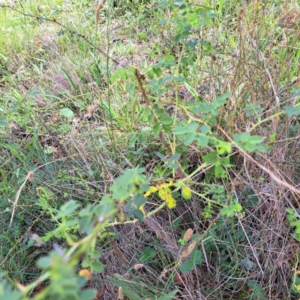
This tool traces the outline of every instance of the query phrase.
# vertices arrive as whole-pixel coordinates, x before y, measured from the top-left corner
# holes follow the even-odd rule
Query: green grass
[[[95,23],[95,8],[91,1],[32,1],[6,6],[0,1],[0,190],[0,270],[4,281],[17,290],[21,284],[28,287],[21,300],[30,295],[38,299],[68,299],[66,290],[73,285],[79,289],[75,276],[80,268],[93,267],[94,260],[104,263],[104,270],[94,271],[92,279],[82,289],[93,288],[106,299],[115,299],[122,292],[129,299],[298,299],[298,224],[289,222],[287,208],[297,212],[300,171],[299,164],[299,29],[300,9],[296,1],[267,1],[242,3],[234,0],[200,2],[206,7],[212,7],[207,12],[200,6],[172,8],[173,1],[109,1],[99,15],[99,24]],[[131,195],[124,199],[126,180],[121,176],[126,169],[144,168],[145,182],[153,187],[168,183],[177,205],[174,209],[162,208],[159,192],[147,197],[145,220],[132,224],[139,211]],[[201,263],[190,262],[192,266],[186,273],[180,269],[193,255],[182,255],[190,243],[181,239],[188,228],[193,228],[197,251],[201,252]],[[96,222],[107,200],[113,216],[108,215],[104,227]],[[70,201],[76,201],[79,207],[65,216],[60,208]],[[184,184],[192,189],[192,199],[184,200],[180,191]],[[37,247],[30,239],[33,233],[44,238],[45,244]],[[53,264],[49,270],[39,259],[49,255]],[[70,259],[66,264],[60,251],[72,251]],[[42,292],[33,281],[43,275]],[[213,103],[217,97],[228,92],[228,99]],[[177,133],[196,123],[199,129]],[[136,183],[137,194],[143,195],[143,187]],[[91,253],[96,249],[102,255],[96,260]],[[60,294],[53,294],[51,283],[55,283]],[[139,82],[132,66],[142,75]],[[98,224],[102,229],[94,235],[93,230]],[[135,180],[144,182],[139,172]],[[242,206],[242,212],[235,205],[237,201]],[[251,132],[252,137],[247,137],[244,132]],[[186,1],[197,5],[200,1]],[[112,195],[109,201],[103,196]],[[135,271],[137,264],[144,265]]]

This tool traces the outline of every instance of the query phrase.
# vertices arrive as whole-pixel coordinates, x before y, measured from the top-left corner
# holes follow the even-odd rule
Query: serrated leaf
[[[294,214],[295,213],[293,209],[291,208],[287,208],[286,211],[287,212],[290,214]]]
[[[228,97],[229,97],[231,93],[229,92],[226,93],[220,96],[213,100],[212,105],[213,103],[214,107],[218,107],[223,105],[228,101],[226,101]]]
[[[218,152],[211,152],[207,154],[208,155],[203,156],[203,159],[206,163],[211,164],[215,164],[217,163],[219,159],[217,153]]]
[[[64,108],[60,110],[60,115],[64,117],[65,117],[70,120],[71,119],[74,117],[74,114],[72,110],[68,108]]]
[[[78,201],[72,200],[69,201],[60,207],[60,215],[62,214],[67,216],[72,214],[80,205],[80,204],[76,202]]]
[[[189,260],[186,262],[180,265],[179,269],[183,272],[188,272],[194,269],[196,265],[194,261],[190,259],[191,260]]]
[[[191,132],[196,132],[198,128],[198,123],[192,122],[187,126],[183,125],[179,123],[180,124],[175,124],[173,131],[174,134],[177,135],[185,134]]]
[[[201,127],[201,133],[206,134],[210,132],[211,128],[210,126],[206,125],[205,125]]]
[[[82,233],[89,233],[93,227],[93,223],[94,223],[90,216],[86,216],[82,217],[79,221],[79,231]]]
[[[230,154],[232,150],[232,146],[231,143],[223,141],[218,141],[217,147],[217,151],[219,155],[225,154],[226,153]]]
[[[289,117],[299,115],[300,113],[300,105],[296,105],[298,106],[285,106],[285,108],[284,106],[285,112]]]
[[[132,216],[141,222],[144,220],[144,213],[140,210],[142,209],[139,209],[133,208],[130,212],[129,216],[131,217]]]
[[[192,252],[191,257],[191,259],[194,260],[196,265],[201,265],[203,260],[203,255],[201,251],[196,249]]]
[[[190,144],[196,139],[197,139],[197,134],[193,132],[190,132],[186,134],[184,141],[184,145],[188,146]]]
[[[296,227],[300,227],[300,220],[293,220],[295,221],[291,221],[290,224],[291,226]]]
[[[133,199],[133,202],[137,205],[135,206],[139,207],[145,204],[147,200],[146,198],[140,195],[135,195]]]
[[[223,168],[220,164],[216,164],[215,167],[214,172],[215,170],[215,177],[218,178],[223,178],[226,174],[225,170]]]
[[[199,144],[200,147],[206,147],[208,145],[209,139],[207,136],[203,135],[200,135],[199,133],[197,140]]]
[[[142,249],[140,258],[140,262],[143,263],[148,263],[156,256],[156,252],[155,249],[150,247],[145,247],[147,248]]]
[[[255,135],[253,136],[251,136],[248,141],[249,143],[254,144],[262,143],[263,140],[262,137]]]

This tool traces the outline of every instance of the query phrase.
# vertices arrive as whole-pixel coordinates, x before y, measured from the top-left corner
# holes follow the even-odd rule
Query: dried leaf
[[[124,300],[124,295],[122,287],[119,287],[118,294],[118,299],[120,300]]]
[[[184,281],[183,280],[181,276],[177,273],[174,275],[174,280],[180,285],[178,286],[185,287]]]
[[[185,233],[183,239],[186,243],[187,242],[192,238],[193,234],[193,229],[189,228]]]
[[[36,233],[31,233],[29,237],[29,240],[31,240],[35,241],[34,246],[39,247],[45,246],[47,244],[43,241],[36,241],[40,238],[39,235],[35,234]]]
[[[32,171],[29,171],[27,177],[30,182],[34,182],[33,173]]]
[[[144,265],[142,264],[137,264],[134,266],[134,270],[138,270],[144,267]]]
[[[196,241],[193,241],[182,253],[181,257],[184,258],[188,257],[192,252],[196,246],[197,242],[196,244]]]
[[[91,272],[87,269],[81,269],[78,274],[80,275],[78,276],[86,277],[87,280],[90,280],[91,278]]]
[[[101,299],[104,295],[104,292],[102,290],[98,290],[97,293],[96,298],[93,300],[100,300],[100,297]]]

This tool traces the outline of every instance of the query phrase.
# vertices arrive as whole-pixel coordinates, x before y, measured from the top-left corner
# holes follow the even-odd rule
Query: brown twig
[[[138,82],[138,85],[140,89],[144,100],[147,106],[150,106],[150,102],[147,94],[143,85],[142,80],[144,78],[142,74],[135,68],[134,71],[134,73]]]
[[[218,128],[223,134],[239,151],[250,161],[256,165],[265,172],[277,183],[289,189],[295,193],[300,195],[300,190],[290,184],[285,181],[282,180],[278,177],[270,170],[262,165],[250,156],[248,153],[238,146],[220,126],[218,126]]]

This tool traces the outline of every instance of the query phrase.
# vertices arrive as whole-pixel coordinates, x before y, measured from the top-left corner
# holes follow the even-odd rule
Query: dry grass
[[[158,295],[178,289],[175,299],[297,299],[298,295],[290,291],[298,259],[299,243],[293,239],[294,230],[287,221],[286,207],[299,208],[300,159],[299,148],[300,127],[298,116],[277,115],[285,105],[295,105],[298,101],[292,89],[299,88],[299,7],[297,3],[264,1],[240,2],[224,1],[223,15],[217,18],[212,26],[201,32],[201,39],[213,41],[214,53],[205,56],[201,51],[195,54],[196,64],[186,73],[194,87],[204,87],[203,99],[209,103],[217,96],[229,91],[231,96],[218,117],[218,125],[226,134],[216,126],[216,132],[226,140],[234,134],[251,130],[252,134],[262,136],[268,148],[266,153],[254,152],[250,157],[235,148],[231,158],[234,165],[228,172],[228,179],[212,179],[209,183],[223,185],[227,195],[235,196],[244,208],[245,216],[232,219],[218,216],[218,206],[214,208],[214,218],[204,220],[202,213],[206,205],[205,199],[194,195],[191,201],[180,201],[174,210],[164,209],[140,223],[115,225],[106,230],[112,234],[98,244],[106,269],[100,274],[95,274],[90,285],[102,292],[100,299],[116,299],[118,292],[116,286],[121,286],[129,299],[154,299]],[[156,18],[162,17],[154,8],[149,18],[137,9],[131,11],[134,16],[124,15],[128,9],[124,6],[111,12],[111,19],[107,19],[101,14],[97,33],[88,29],[89,38],[120,63],[106,62],[105,58],[83,40],[69,33],[58,35],[59,25],[40,24],[33,37],[34,42],[21,53],[3,53],[9,59],[3,63],[6,79],[1,79],[1,104],[8,113],[9,128],[1,129],[1,142],[15,145],[23,151],[22,160],[5,148],[1,149],[1,178],[9,187],[1,185],[0,194],[11,206],[11,200],[21,183],[14,169],[30,170],[34,164],[42,166],[35,176],[36,183],[24,190],[28,199],[35,199],[35,188],[41,184],[54,192],[53,206],[57,207],[68,198],[75,198],[84,204],[97,203],[124,169],[139,166],[145,167],[149,176],[157,175],[162,164],[155,152],[168,151],[152,133],[144,132],[145,141],[130,147],[130,136],[144,127],[139,118],[144,108],[140,91],[130,92],[130,88],[108,82],[107,73],[113,73],[117,68],[133,66],[144,72],[165,53],[172,52],[176,57],[182,54],[172,39],[172,27],[159,28]],[[171,267],[181,259],[184,247],[178,242],[189,227],[199,236],[199,249],[203,254],[203,263],[192,271],[185,273]],[[39,211],[32,200],[21,199],[18,205],[24,212],[17,214],[15,223],[30,216],[28,223],[15,227],[16,239],[25,236],[29,224],[34,224],[32,229],[42,235],[50,226],[34,223]],[[202,163],[202,150],[191,144],[187,157],[190,174]],[[166,107],[175,105],[169,98],[179,92],[183,100],[195,101],[183,87],[176,87],[161,97]],[[200,192],[209,170],[205,169],[192,178],[194,190]],[[75,116],[67,122],[58,112],[65,107],[71,108]],[[146,204],[145,211],[151,211],[159,205],[154,197]],[[70,8],[69,22],[73,25],[75,12]],[[20,260],[20,266],[5,265],[7,269],[21,268],[25,261]],[[95,26],[89,17],[79,17],[91,26]],[[257,111],[251,114],[246,104],[251,104]],[[28,98],[28,93],[35,89],[40,92]],[[155,253],[145,258],[145,248]],[[22,275],[18,280],[26,282],[30,276]],[[54,152],[49,156],[42,151],[46,148]],[[1,216],[5,213],[6,203],[1,205]],[[140,32],[146,32],[146,40],[141,39]],[[200,3],[214,5],[213,0]],[[141,268],[135,269],[136,264],[143,264]],[[74,28],[78,30],[79,24],[75,23]],[[279,184],[274,176],[284,183]],[[87,12],[92,15],[92,7]],[[37,126],[40,132],[35,135]],[[269,138],[274,133],[275,139]]]

